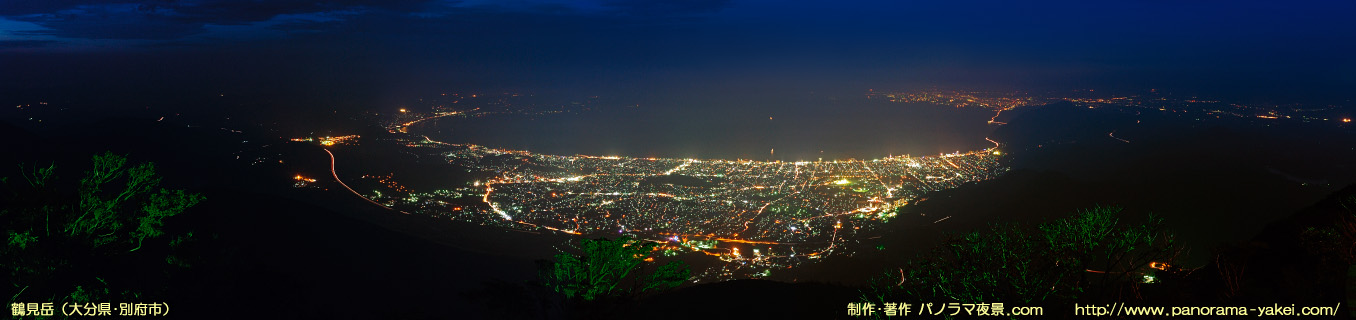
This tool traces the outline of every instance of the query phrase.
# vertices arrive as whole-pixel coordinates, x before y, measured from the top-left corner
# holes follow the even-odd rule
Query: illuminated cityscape
[[[567,234],[585,238],[631,236],[657,243],[665,256],[696,253],[717,258],[724,264],[700,271],[697,282],[764,277],[773,270],[815,262],[834,255],[854,255],[864,240],[881,235],[881,226],[897,216],[900,208],[926,200],[929,193],[999,177],[1007,171],[1000,142],[985,138],[994,146],[980,150],[923,156],[887,156],[874,159],[817,159],[813,161],[780,161],[547,154],[467,143],[443,142],[423,134],[441,119],[474,119],[493,115],[513,117],[542,117],[588,109],[590,104],[539,106],[522,102],[523,94],[445,94],[436,99],[421,99],[422,104],[371,117],[385,129],[381,137],[346,135],[290,139],[332,148],[377,142],[397,146],[421,159],[441,159],[447,166],[480,175],[471,181],[447,181],[439,187],[411,187],[390,173],[368,173],[346,182],[345,188],[369,201],[398,211],[515,230]],[[922,103],[960,108],[980,108],[996,110],[990,125],[1006,124],[997,120],[1003,111],[1064,101],[1091,108],[1156,108],[1163,112],[1217,114],[1215,107],[1233,105],[1211,100],[1146,99],[1138,96],[1087,98],[1071,95],[1059,98],[1039,98],[1029,94],[964,91],[922,90],[904,93],[869,92],[868,99],[883,99],[897,103]],[[1241,118],[1288,117],[1280,108],[1259,108],[1259,115],[1223,114]],[[321,188],[311,179],[295,178],[297,187]],[[952,217],[944,215],[920,219],[937,224]],[[1132,142],[1110,131],[1106,137],[1125,143]]]
[[[1296,103],[1282,104],[1247,104],[1194,97],[1176,97],[1160,93],[1155,90],[1142,94],[1116,95],[1087,90],[1043,94],[1013,91],[1007,92],[964,90],[923,89],[910,91],[888,92],[870,91],[867,98],[902,103],[922,103],[960,108],[981,108],[995,110],[995,115],[988,123],[1001,125],[1006,123],[998,121],[1003,112],[1023,107],[1044,105],[1060,101],[1065,101],[1090,108],[1113,107],[1125,107],[1131,110],[1154,110],[1191,118],[1198,121],[1208,118],[1277,119],[1294,119],[1302,122],[1331,123],[1350,123],[1350,118],[1334,116],[1334,112],[1341,113],[1342,107],[1334,105],[1308,105]]]
[[[1008,169],[1001,165],[1002,154],[997,148],[928,156],[894,156],[875,159],[846,159],[793,162],[707,159],[641,158],[617,156],[560,156],[466,144],[444,143],[410,133],[423,120],[445,116],[478,117],[474,112],[442,112],[411,120],[407,110],[387,127],[397,144],[422,155],[441,157],[450,165],[475,172],[491,172],[495,175],[456,189],[415,190],[403,185],[389,175],[362,175],[357,192],[368,200],[396,210],[500,227],[532,231],[547,231],[586,236],[630,235],[663,244],[657,248],[668,254],[699,251],[728,263],[699,276],[702,281],[765,276],[769,269],[788,267],[837,254],[852,254],[844,245],[879,233],[878,228],[897,214],[896,209],[924,199],[927,193],[998,177]],[[326,141],[353,142],[344,138],[330,137],[318,139],[324,147]],[[309,182],[298,179],[298,187]]]

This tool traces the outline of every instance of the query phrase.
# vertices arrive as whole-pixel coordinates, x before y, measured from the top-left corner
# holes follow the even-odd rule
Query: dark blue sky
[[[149,86],[210,90],[281,90],[305,95],[363,90],[372,97],[395,96],[457,88],[596,91],[590,94],[639,91],[681,95],[689,90],[739,90],[857,92],[867,89],[906,89],[922,85],[973,88],[1044,90],[1082,89],[1127,90],[1156,89],[1254,100],[1340,102],[1353,99],[1356,71],[1356,2],[1124,1],[1056,1],[1031,4],[1002,1],[658,1],[624,0],[574,1],[542,0],[498,1],[347,0],[324,2],[288,0],[266,1],[196,0],[192,1],[7,0],[0,4],[0,68],[12,71],[0,83],[7,91],[83,87],[143,88]]]

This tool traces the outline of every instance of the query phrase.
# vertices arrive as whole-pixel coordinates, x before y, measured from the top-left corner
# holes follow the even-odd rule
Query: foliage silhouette
[[[1121,222],[1117,216],[1121,209],[1116,207],[1096,207],[1071,216],[1032,227],[1016,224],[993,224],[987,230],[972,232],[951,238],[929,254],[914,259],[896,270],[890,270],[872,280],[869,288],[863,291],[863,300],[880,305],[887,302],[914,301],[976,303],[999,302],[1026,305],[1052,305],[1117,294],[1140,285],[1152,276],[1158,263],[1172,264],[1180,250],[1172,235],[1162,230],[1162,220],[1154,217],[1142,224],[1128,225]]]
[[[130,298],[141,297],[142,291],[133,289],[137,280],[134,276],[118,277],[117,272],[134,274],[149,266],[186,266],[170,252],[192,236],[178,236],[168,244],[158,244],[158,253],[148,254],[140,251],[147,242],[165,236],[164,225],[166,219],[182,213],[205,199],[202,195],[159,187],[161,180],[153,163],[129,164],[125,156],[107,153],[92,156],[92,166],[76,184],[65,183],[57,177],[55,164],[31,167],[20,166],[20,179],[0,179],[4,189],[0,196],[0,229],[6,234],[7,244],[0,248],[0,266],[7,273],[11,302],[54,302],[59,306],[65,302],[101,302],[118,295]]]

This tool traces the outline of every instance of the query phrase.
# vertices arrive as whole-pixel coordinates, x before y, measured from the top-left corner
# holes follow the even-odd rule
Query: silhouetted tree
[[[1343,197],[1337,201],[1341,211],[1334,219],[1332,224],[1327,226],[1309,227],[1301,232],[1300,237],[1301,242],[1308,251],[1325,259],[1348,264],[1356,264],[1356,195]]]
[[[104,301],[112,295],[137,296],[141,293],[114,282],[121,280],[100,275],[120,263],[125,263],[150,240],[162,238],[165,219],[181,213],[203,200],[204,196],[160,187],[161,178],[152,163],[129,164],[125,156],[105,153],[92,157],[92,166],[76,184],[64,183],[57,177],[55,165],[29,167],[21,166],[20,179],[0,178],[5,188],[0,197],[0,228],[7,238],[6,246],[0,247],[0,265],[7,274],[11,301],[54,302],[58,307],[64,302],[81,302]],[[159,255],[148,262],[182,266],[173,256]],[[168,247],[178,246],[191,237],[191,233],[168,240]]]
[[[890,270],[872,280],[870,288],[864,291],[864,300],[878,303],[912,301],[978,303],[998,302],[1029,305],[1076,301],[1087,296],[1105,296],[1119,293],[1152,278],[1151,263],[1171,263],[1180,251],[1170,234],[1162,230],[1162,220],[1152,217],[1145,224],[1129,225],[1121,223],[1117,215],[1122,209],[1114,207],[1097,207],[1065,218],[1031,227],[1015,224],[993,224],[986,230],[967,233],[953,238],[929,253],[914,259],[896,270]]]
[[[651,242],[639,241],[625,236],[615,240],[601,239],[585,239],[581,241],[578,254],[562,253],[555,256],[556,260],[548,266],[542,277],[546,285],[569,298],[579,298],[587,301],[607,297],[629,296],[676,287],[688,279],[691,272],[685,263],[676,260],[660,266],[649,273],[642,272],[642,266],[650,261],[657,245]]]

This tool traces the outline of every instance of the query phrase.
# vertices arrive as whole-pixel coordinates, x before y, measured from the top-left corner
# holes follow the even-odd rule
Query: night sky
[[[473,89],[554,90],[606,95],[643,94],[680,95],[707,90],[786,90],[857,93],[870,89],[905,89],[928,86],[986,89],[1051,90],[1093,89],[1133,91],[1155,89],[1247,101],[1341,103],[1351,100],[1356,73],[1356,2],[1340,1],[1293,3],[1245,1],[1054,1],[1031,4],[1002,1],[885,1],[863,2],[782,1],[644,1],[636,0],[558,1],[545,0],[489,1],[350,0],[338,1],[145,1],[9,0],[0,5],[0,93],[17,96],[99,90],[166,97],[220,92],[263,93],[318,96],[376,104],[442,90]]]

